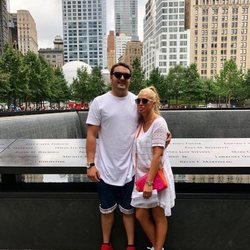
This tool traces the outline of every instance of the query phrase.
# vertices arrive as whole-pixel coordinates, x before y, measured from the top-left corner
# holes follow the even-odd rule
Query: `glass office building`
[[[115,0],[114,3],[115,3],[115,7],[114,11],[115,15],[115,32],[118,33],[124,33],[128,36],[138,36],[138,0],[126,0],[128,1],[120,0]]]
[[[65,62],[76,61],[81,61],[88,64],[93,67],[96,66],[100,66],[101,68],[105,68],[107,63],[106,60],[107,47],[106,36],[106,0],[76,0],[62,0],[63,24],[64,58]]]

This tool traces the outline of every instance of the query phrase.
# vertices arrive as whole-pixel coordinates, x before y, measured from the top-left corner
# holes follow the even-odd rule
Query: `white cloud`
[[[56,35],[62,36],[62,11],[61,6],[62,0],[10,0],[10,11],[15,13],[18,9],[25,9],[29,11],[35,20],[38,34],[38,42],[39,48],[53,47],[53,41]],[[108,31],[114,29],[114,0],[107,0],[107,27]],[[147,0],[138,0],[138,8],[139,22],[138,26],[139,34],[140,39],[142,39],[142,33],[143,35],[142,29],[145,4],[146,4]]]

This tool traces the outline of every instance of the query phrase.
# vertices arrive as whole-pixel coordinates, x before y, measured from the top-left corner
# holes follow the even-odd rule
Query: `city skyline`
[[[63,37],[62,12],[62,0],[32,0],[34,1],[26,0],[21,0],[17,1],[13,0],[10,0],[10,12],[13,13],[20,9],[24,9],[28,10],[36,22],[36,26],[38,35],[38,47],[41,48],[53,47],[53,41],[56,35]],[[144,15],[145,7],[147,0],[138,0],[138,31],[140,40],[144,39],[143,38],[143,19]],[[114,30],[114,4],[114,0],[107,0],[107,7],[108,11],[107,20],[107,35],[110,30]],[[109,6],[113,6],[111,9]]]

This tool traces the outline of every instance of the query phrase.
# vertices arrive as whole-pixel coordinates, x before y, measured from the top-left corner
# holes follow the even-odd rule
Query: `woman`
[[[159,107],[160,102],[158,94],[155,87],[151,86],[141,90],[136,101],[138,111],[140,115],[140,122],[134,144],[134,151],[135,181],[147,173],[148,175],[146,182],[143,188],[143,202],[138,203],[136,198],[140,194],[135,186],[133,193],[131,203],[136,209],[136,217],[139,221],[143,229],[153,246],[151,249],[158,250],[162,250],[164,245],[165,240],[167,233],[168,225],[166,216],[171,216],[171,209],[174,205],[175,197],[174,180],[169,160],[166,151],[166,145],[165,145],[168,129],[167,124],[164,118],[160,116]],[[156,194],[156,200],[152,197],[152,193],[155,194],[155,189],[153,193],[153,180],[159,168],[163,168],[164,173],[167,179],[168,184],[168,188],[161,191]],[[150,202],[150,198],[155,201],[152,203]]]

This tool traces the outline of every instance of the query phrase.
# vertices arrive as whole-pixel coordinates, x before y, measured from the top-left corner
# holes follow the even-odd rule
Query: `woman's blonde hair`
[[[145,92],[144,93],[146,92],[151,100],[155,103],[154,106],[154,111],[156,114],[160,114],[160,109],[159,111],[160,103],[160,99],[158,93],[156,89],[153,85],[150,86],[140,90],[139,95],[138,93],[138,97],[141,93]]]

